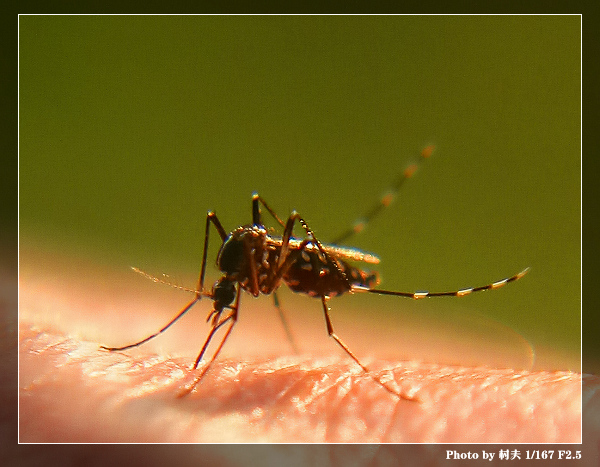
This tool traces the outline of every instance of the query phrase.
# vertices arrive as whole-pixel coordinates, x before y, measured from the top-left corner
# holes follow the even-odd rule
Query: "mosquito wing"
[[[379,257],[371,253],[365,252],[355,248],[345,247],[335,245],[320,243],[326,253],[331,256],[336,257],[343,260],[347,260],[372,264],[378,264],[380,261]],[[304,240],[292,237],[289,242],[289,247],[292,249],[298,249],[303,241]],[[276,247],[280,247],[282,243],[282,238],[270,236],[269,240],[272,245]],[[313,242],[309,242],[305,247],[306,252],[314,252],[318,251],[318,246]]]

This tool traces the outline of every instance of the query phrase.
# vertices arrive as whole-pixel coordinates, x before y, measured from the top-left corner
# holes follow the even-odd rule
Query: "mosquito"
[[[207,318],[211,328],[191,370],[197,369],[211,341],[219,329],[227,327],[214,353],[191,384],[180,393],[180,397],[189,394],[203,378],[221,351],[236,324],[243,290],[255,297],[262,295],[273,295],[275,306],[292,347],[297,353],[297,348],[277,296],[277,290],[283,283],[294,292],[303,293],[320,300],[328,334],[363,371],[390,393],[404,400],[419,401],[416,397],[398,391],[371,372],[335,332],[330,316],[329,299],[337,295],[359,292],[406,297],[414,299],[447,296],[463,297],[472,293],[496,289],[521,278],[528,272],[529,267],[510,277],[482,286],[445,292],[401,292],[375,288],[379,282],[377,273],[357,267],[351,263],[377,264],[381,260],[373,254],[338,245],[361,231],[390,204],[404,183],[413,176],[419,167],[433,152],[435,146],[427,146],[420,154],[419,160],[405,169],[380,199],[360,218],[330,244],[322,243],[298,212],[293,211],[284,222],[258,193],[252,194],[252,222],[227,233],[214,211],[208,211],[205,224],[203,255],[196,289],[180,287],[149,275],[135,268],[134,270],[155,281],[193,292],[194,297],[176,316],[157,332],[137,342],[119,347],[100,346],[107,351],[121,351],[142,345],[165,331],[204,297],[213,301],[212,308]],[[211,225],[217,231],[222,243],[216,259],[216,264],[222,275],[208,291],[204,286]],[[273,235],[263,224],[261,207],[265,209],[284,230],[281,236]],[[293,237],[293,230],[298,223],[305,232],[304,238]]]

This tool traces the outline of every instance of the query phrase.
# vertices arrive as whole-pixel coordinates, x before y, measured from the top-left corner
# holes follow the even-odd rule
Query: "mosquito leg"
[[[231,312],[228,316],[219,322],[214,324],[196,360],[192,370],[196,369],[212,338],[217,330],[222,326],[228,322],[230,322],[229,327],[225,333],[218,347],[212,357],[202,369],[199,375],[194,380],[192,384],[180,392],[177,397],[184,397],[190,393],[205,375],[221,351],[231,332],[237,320],[237,316],[239,307],[239,303],[241,294],[238,286],[236,294],[236,299]]]
[[[288,257],[289,247],[289,242],[292,235],[295,222],[298,220],[305,226],[305,223],[297,212],[293,211],[289,217],[285,226],[282,238],[282,243],[277,268],[280,269],[286,261]],[[302,243],[302,248],[304,248],[309,242],[311,238],[307,238]],[[312,237],[312,233],[310,230],[306,230],[310,237]]]
[[[183,389],[176,397],[180,398],[184,397],[191,393],[196,386],[202,379],[208,371],[213,362],[220,351],[224,343],[228,337],[231,332],[236,321],[230,315],[224,320],[216,327],[212,329],[207,342],[211,339],[213,335],[217,328],[229,321],[230,321],[230,325],[225,334],[215,354],[211,359],[201,371],[199,375],[195,378],[191,385]]]
[[[199,300],[201,296],[196,296],[193,300],[180,311],[170,322],[157,332],[149,336],[142,340],[135,343],[120,347],[114,347],[100,346],[100,348],[105,350],[112,351],[119,351],[129,349],[138,346],[147,342],[165,331],[180,318]]]
[[[296,211],[293,211],[285,224],[269,205],[265,202],[266,201],[255,192],[253,195],[253,224],[262,225],[259,206],[259,203],[263,205],[271,215],[284,229],[281,248],[278,261],[275,270],[274,278],[268,292],[276,290],[279,285],[281,278],[294,261],[289,255],[289,242],[292,236],[294,226],[296,221],[300,222],[307,234],[309,238],[305,239],[296,249],[300,251],[313,241],[317,243],[320,250],[325,257],[327,256],[322,246],[316,239],[312,231]],[[279,310],[277,299],[275,296],[276,306]]]
[[[338,344],[361,368],[367,374],[376,382],[389,392],[402,399],[410,401],[418,401],[418,399],[399,392],[391,388],[370,372],[370,371],[355,355],[348,347],[337,335],[334,331],[329,314],[329,308],[327,303],[328,297],[322,296],[321,298],[327,327],[328,335],[334,339]]]
[[[280,283],[283,276],[295,260],[289,253],[289,241],[291,237],[296,219],[300,219],[299,215],[294,212],[285,224],[278,218],[274,212],[262,199],[258,194],[253,194],[253,213],[255,223],[260,222],[260,213],[258,209],[258,202],[262,203],[278,222],[285,226],[282,241],[282,246],[277,264],[274,269],[274,274],[268,289],[263,292],[267,294],[272,292],[274,303],[286,335],[291,346],[295,354],[299,354],[298,347],[289,327],[287,319],[279,301],[276,291]],[[298,251],[302,251],[313,238],[302,240],[298,247]]]
[[[100,346],[101,349],[112,351],[118,351],[136,347],[147,342],[165,331],[180,318],[198,301],[203,297],[203,288],[206,269],[210,224],[213,223],[223,241],[227,235],[219,220],[214,212],[209,211],[206,218],[204,247],[202,263],[197,286],[195,292],[195,298],[179,312],[176,316],[157,332],[135,343],[119,347]],[[143,273],[141,273],[148,277],[152,277]],[[142,272],[135,268],[134,268],[138,272]]]
[[[293,264],[295,260],[294,256],[289,254],[289,244],[295,221],[299,220],[303,226],[306,226],[305,222],[300,218],[298,213],[294,211],[290,216],[286,224],[282,238],[282,243],[278,260],[273,270],[273,276],[268,289],[262,292],[268,294],[276,290],[279,286],[283,276]],[[301,251],[305,249],[308,244],[315,241],[314,236],[308,227],[306,227],[309,238],[305,238],[295,249],[295,251]]]
[[[201,350],[196,359],[194,364],[192,365],[191,370],[195,370],[198,366],[204,355],[213,337],[217,330],[225,324],[232,319],[232,314],[230,314],[224,318],[220,321],[216,321],[213,325],[205,341]]]
[[[297,248],[297,250],[303,250],[310,242],[315,242],[321,253],[327,258],[328,256],[319,241],[315,237],[313,232],[299,214],[295,211],[292,212],[286,223],[281,220],[270,206],[256,193],[253,194],[253,219],[255,224],[261,224],[260,213],[258,203],[262,204],[284,229],[282,240],[282,244],[276,269],[275,277],[272,286],[269,290],[275,290],[279,284],[279,281],[285,272],[284,263],[288,268],[292,263],[289,257],[289,242],[292,236],[295,223],[297,220],[302,225],[308,236]]]
[[[527,274],[530,268],[529,267],[512,276],[490,284],[473,288],[467,288],[459,290],[446,292],[429,292],[425,291],[410,293],[412,292],[401,292],[385,290],[362,288],[364,287],[352,287],[352,292],[359,292],[363,291],[383,295],[388,295],[401,296],[409,298],[418,299],[429,297],[451,296],[462,297],[475,292],[479,292],[487,290],[495,290],[509,283],[520,279]]]
[[[335,238],[331,243],[335,244],[339,244],[344,242],[354,235],[360,232],[377,216],[387,207],[391,204],[396,195],[407,180],[412,177],[424,160],[430,157],[435,147],[431,145],[422,150],[418,161],[408,166],[389,187],[388,189],[374,205],[361,217],[354,222],[354,225]]]
[[[203,291],[207,260],[209,237],[210,225],[211,221],[220,235],[222,241],[226,240],[227,234],[215,213],[212,211],[208,211],[206,219],[205,230],[205,236],[202,261],[201,265],[201,269],[198,280],[197,291]]]
[[[295,253],[306,249],[309,244],[315,244],[322,256],[322,262],[331,261],[340,276],[345,282],[349,291],[351,286],[343,270],[339,266],[335,257],[328,255],[319,240],[315,237],[314,233],[300,215],[294,210],[287,221],[282,238],[282,243],[279,258],[276,266],[274,269],[274,276],[269,290],[263,293],[269,293],[277,289],[283,276],[292,265],[296,259],[294,256],[289,254],[289,243],[295,222],[299,221],[308,236],[298,246],[294,248]]]
[[[292,264],[294,260],[289,257],[289,242],[292,235],[295,222],[299,221],[308,236],[297,248],[299,251],[305,248],[309,243],[314,242],[325,260],[330,257],[326,252],[322,245],[316,238],[312,230],[297,212],[293,211],[286,223],[281,220],[270,206],[257,193],[253,193],[253,222],[256,224],[261,224],[261,220],[259,207],[259,203],[262,204],[279,224],[284,227],[284,232],[282,238],[282,244],[274,278],[269,291],[275,290],[279,285],[281,278]],[[333,257],[333,263],[339,274],[345,281],[349,289],[350,285],[342,269],[338,265]]]
[[[259,203],[263,205],[275,220],[283,227],[285,227],[284,223],[270,206],[265,202],[263,198],[258,195],[257,193],[253,193],[252,199],[253,203],[253,224],[262,225],[262,222],[260,212]]]
[[[284,312],[282,308],[276,291],[274,291],[273,296],[274,304],[278,312],[279,317],[283,326],[285,333],[294,353],[298,354],[300,353],[294,338],[289,327],[287,319]]]
[[[329,259],[348,288],[349,290],[351,287],[350,283],[344,271],[339,265],[337,260],[335,257],[328,254],[321,243],[316,237],[314,233],[303,219],[294,211],[290,217],[290,218],[295,217],[301,224],[303,228],[306,232],[309,238],[317,247],[323,258],[324,263]]]

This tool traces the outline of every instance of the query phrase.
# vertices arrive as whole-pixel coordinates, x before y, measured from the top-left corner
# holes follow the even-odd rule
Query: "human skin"
[[[238,323],[232,334],[245,337],[228,341],[222,354],[190,395],[180,398],[176,397],[198,374],[188,370],[209,326],[197,319],[192,329],[183,319],[155,341],[124,352],[106,352],[99,345],[121,345],[146,336],[165,323],[148,309],[174,306],[157,291],[162,287],[138,277],[130,282],[125,276],[84,261],[37,254],[21,254],[19,345],[20,349],[19,436],[20,442],[231,442],[270,442],[453,443],[459,442],[480,443],[576,443],[581,441],[582,375],[566,371],[528,371],[366,358],[372,375],[395,382],[403,393],[414,395],[419,402],[400,399],[386,391],[331,342],[331,355],[293,354],[273,331],[277,314],[260,313],[256,307],[272,306],[268,300],[252,301],[245,295],[242,305],[246,318]],[[585,387],[598,387],[598,378],[585,377]],[[249,353],[248,348],[264,348]]]

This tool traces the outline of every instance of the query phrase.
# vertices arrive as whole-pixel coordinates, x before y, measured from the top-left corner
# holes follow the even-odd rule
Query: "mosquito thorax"
[[[216,262],[219,269],[227,274],[234,274],[240,271],[243,262],[244,244],[233,232],[224,241],[219,251]]]
[[[218,254],[216,263],[219,269],[223,272],[229,275],[234,275],[243,270],[247,257],[244,251],[251,251],[258,244],[262,245],[267,234],[266,230],[263,226],[257,225],[245,225],[235,230],[227,236],[222,245]]]

